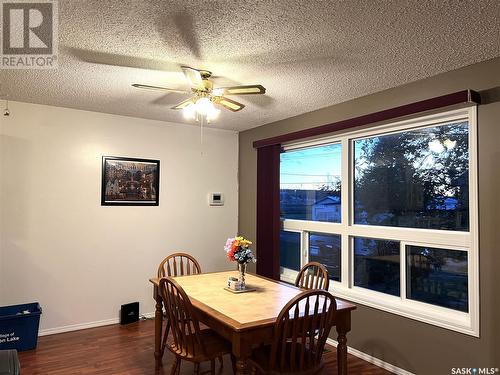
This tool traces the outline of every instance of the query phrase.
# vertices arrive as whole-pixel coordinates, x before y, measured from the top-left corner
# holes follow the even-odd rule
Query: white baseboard
[[[39,331],[39,336],[44,336],[68,332],[81,330],[98,327],[115,324],[119,323],[119,318],[113,318],[109,319],[84,323],[70,325],[52,328],[44,329]],[[147,318],[153,318],[155,314],[153,311],[152,313],[148,313],[140,314],[141,318],[143,316]]]
[[[416,375],[408,371],[386,362],[380,359],[350,347],[348,347],[348,353],[375,365],[382,368],[395,374],[402,375]],[[332,346],[337,347],[337,341],[330,338],[328,338],[326,343]]]

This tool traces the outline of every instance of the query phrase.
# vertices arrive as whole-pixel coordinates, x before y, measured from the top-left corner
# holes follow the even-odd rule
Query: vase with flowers
[[[238,267],[239,274],[238,283],[238,289],[243,290],[246,288],[245,279],[246,268],[248,263],[257,261],[250,247],[252,244],[252,242],[242,236],[238,236],[233,238],[228,238],[228,239],[224,248],[228,259],[237,263]]]

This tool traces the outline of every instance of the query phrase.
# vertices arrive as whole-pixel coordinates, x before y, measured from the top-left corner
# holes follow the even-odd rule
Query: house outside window
[[[319,261],[329,270],[331,292],[336,296],[394,313],[475,336],[479,336],[477,170],[476,106],[337,135],[317,140],[284,145],[280,166],[282,235],[281,262],[281,279],[293,283],[300,267],[310,261]]]

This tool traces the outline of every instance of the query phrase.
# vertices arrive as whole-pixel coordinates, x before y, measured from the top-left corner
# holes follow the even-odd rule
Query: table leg
[[[252,347],[251,343],[247,341],[245,336],[240,333],[236,333],[232,338],[232,359],[235,359],[235,364],[234,366],[236,375],[246,375],[250,373],[247,360],[251,355],[252,351]]]
[[[340,333],[338,328],[337,330],[338,334],[338,337],[337,342],[338,340],[337,350],[338,372],[339,375],[343,375],[347,374],[347,341],[345,333],[341,332]]]
[[[156,302],[155,309],[155,349],[154,354],[156,367],[159,367],[161,365],[162,357],[162,332],[163,318],[162,303],[161,299],[156,290],[155,291],[155,298]]]
[[[338,334],[338,340],[337,350],[338,375],[347,375],[347,339],[346,334],[350,331],[351,327],[351,321],[350,312],[345,313],[337,315],[336,330]]]

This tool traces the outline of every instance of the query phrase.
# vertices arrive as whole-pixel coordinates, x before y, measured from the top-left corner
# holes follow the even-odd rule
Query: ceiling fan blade
[[[242,104],[233,100],[223,97],[219,98],[221,99],[216,100],[216,103],[221,105],[225,108],[234,112],[236,112],[244,108],[246,106]]]
[[[201,85],[202,83],[202,76],[200,71],[196,69],[189,67],[185,66],[181,66],[181,68],[185,76],[191,84],[191,85],[196,87]]]
[[[179,103],[170,109],[182,109],[188,106],[189,105],[194,103],[193,100],[193,98],[189,98]]]
[[[150,90],[163,91],[179,93],[184,93],[188,94],[192,93],[190,91],[173,89],[164,87],[155,86],[140,84],[138,84],[135,83],[131,85],[136,88]]]
[[[223,93],[223,95],[238,95],[261,94],[265,94],[266,90],[262,85],[243,85],[241,86],[225,87],[214,89],[214,91],[217,90],[221,90]]]

